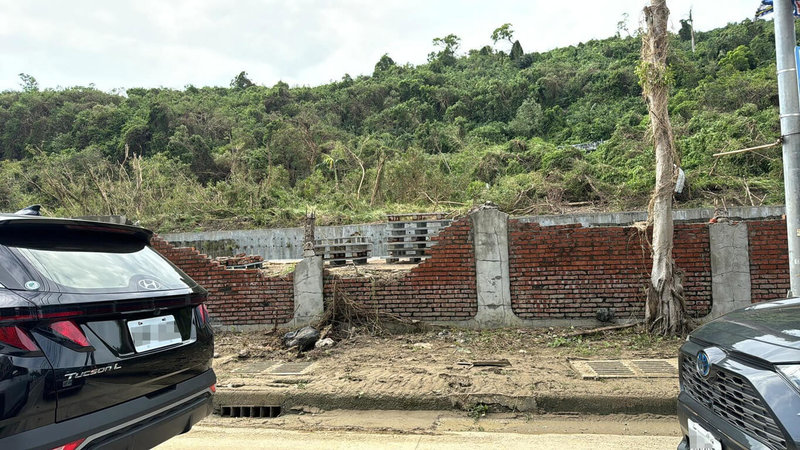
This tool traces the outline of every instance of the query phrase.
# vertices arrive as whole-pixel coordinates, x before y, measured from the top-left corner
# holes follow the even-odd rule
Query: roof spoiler
[[[18,215],[35,216],[41,216],[41,205],[37,204],[35,204],[27,207],[15,212],[14,214]]]

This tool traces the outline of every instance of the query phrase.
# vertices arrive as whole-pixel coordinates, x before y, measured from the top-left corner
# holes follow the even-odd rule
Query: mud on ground
[[[220,386],[245,389],[254,387],[279,389],[287,392],[325,394],[359,397],[366,395],[416,398],[420,396],[455,399],[455,406],[482,414],[482,403],[491,404],[494,397],[522,399],[544,396],[548,398],[594,396],[607,396],[611,398],[673,398],[678,392],[678,378],[641,378],[584,380],[570,368],[569,359],[630,359],[675,358],[682,340],[655,337],[634,328],[582,337],[564,337],[571,329],[511,329],[476,331],[452,329],[379,336],[368,335],[353,329],[333,346],[302,353],[282,348],[280,331],[236,333],[218,333],[216,340],[217,356],[214,363]],[[293,378],[277,377],[268,373],[241,373],[243,368],[264,361],[314,361],[309,370]],[[509,360],[509,367],[480,367],[467,364],[478,360]]]

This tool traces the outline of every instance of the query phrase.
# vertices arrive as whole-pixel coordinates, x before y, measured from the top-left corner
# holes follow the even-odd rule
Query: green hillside
[[[22,76],[22,90],[0,92],[0,212],[40,202],[49,215],[124,214],[160,231],[297,225],[307,210],[316,210],[320,224],[381,220],[387,212],[462,210],[489,199],[511,214],[559,213],[574,208],[610,210],[645,209],[654,180],[654,159],[647,135],[647,115],[636,73],[640,46],[639,37],[616,37],[538,53],[524,53],[517,45],[510,55],[488,47],[464,52],[453,35],[435,40],[427,65],[397,65],[387,54],[376,63],[374,74],[314,87],[256,86],[242,72],[226,87],[171,89],[131,89],[119,94],[82,87],[40,91],[33,78]],[[698,35],[696,53],[692,53],[686,30],[672,37],[670,62],[673,80],[670,107],[678,150],[692,190],[676,206],[782,204],[783,188],[779,148],[715,159],[712,153],[774,142],[779,135],[772,22],[747,20]],[[571,145],[601,141],[593,151]]]

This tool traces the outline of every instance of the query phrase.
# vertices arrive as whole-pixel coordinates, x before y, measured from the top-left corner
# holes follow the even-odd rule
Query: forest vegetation
[[[540,53],[526,53],[508,23],[490,35],[496,45],[464,51],[457,36],[436,37],[425,65],[399,65],[387,54],[377,61],[372,74],[316,86],[256,85],[243,72],[235,76],[228,87],[130,88],[123,92],[104,92],[88,86],[40,90],[33,75],[21,74],[20,90],[0,92],[0,212],[40,202],[48,215],[122,214],[158,231],[297,226],[307,211],[316,211],[319,225],[379,221],[388,213],[420,211],[461,211],[490,200],[512,215],[561,213],[576,208],[592,210],[646,209],[653,188],[655,163],[639,78],[641,38],[621,28],[617,36]],[[746,20],[696,35],[696,51],[692,53],[688,25],[670,37],[669,106],[680,162],[691,188],[677,200],[676,208],[784,203],[780,148],[716,158],[713,153],[774,142],[779,136],[773,22]]]

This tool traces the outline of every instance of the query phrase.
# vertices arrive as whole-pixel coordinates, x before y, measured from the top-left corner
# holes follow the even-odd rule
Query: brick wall
[[[598,308],[612,308],[617,318],[640,317],[643,312],[645,288],[650,271],[651,258],[646,243],[643,251],[641,233],[630,227],[583,227],[579,225],[541,226],[512,219],[509,223],[509,254],[512,309],[522,319],[573,318],[593,318]],[[427,259],[399,279],[384,281],[363,277],[344,278],[324,272],[324,294],[327,300],[339,294],[373,308],[414,319],[448,321],[470,319],[477,313],[475,262],[470,218],[462,218],[441,232]],[[256,270],[228,270],[191,248],[176,248],[155,236],[152,245],[209,291],[209,309],[223,324],[283,324],[292,319],[294,305],[292,276],[269,277]],[[778,220],[748,221],[752,296],[753,302],[783,297],[789,288],[787,246],[785,222]],[[684,286],[688,310],[694,317],[705,316],[711,309],[711,276],[708,224],[676,224],[674,256],[678,266],[687,274]]]
[[[788,263],[788,246],[786,222],[783,220],[748,222],[751,283],[751,298],[754,303],[781,298],[785,298],[790,286]]]
[[[438,243],[430,249],[430,258],[422,262],[401,279],[383,283],[364,278],[343,278],[331,275],[326,271],[324,283],[324,292],[327,300],[334,295],[344,295],[369,307],[409,318],[423,320],[459,320],[473,318],[477,312],[477,298],[475,276],[475,265],[470,222],[469,218],[462,218],[443,230],[435,239]]]
[[[542,227],[534,223],[525,223],[511,219],[509,223],[509,242],[512,308],[519,317],[527,319],[548,318],[593,318],[598,308],[612,308],[617,318],[643,315],[646,282],[650,272],[651,258],[646,242],[643,250],[642,237],[636,229],[629,227],[601,227],[583,228],[580,224]],[[687,307],[692,315],[701,316],[709,313],[711,297],[711,277],[708,230],[706,224],[678,224],[675,228],[675,247],[673,253],[677,264],[688,276],[685,284]]]
[[[684,272],[685,276],[683,285],[687,309],[692,317],[701,317],[710,313],[712,304],[712,280],[710,246],[710,236],[708,224],[675,224],[673,256],[678,267]],[[648,277],[652,262],[648,259]]]
[[[292,319],[294,309],[293,286],[293,276],[275,277],[266,276],[258,269],[227,270],[219,263],[198,252],[193,248],[177,248],[155,235],[150,243],[154,248],[184,271],[199,284],[209,291],[207,306],[212,317],[225,325],[274,324],[283,324]]]

